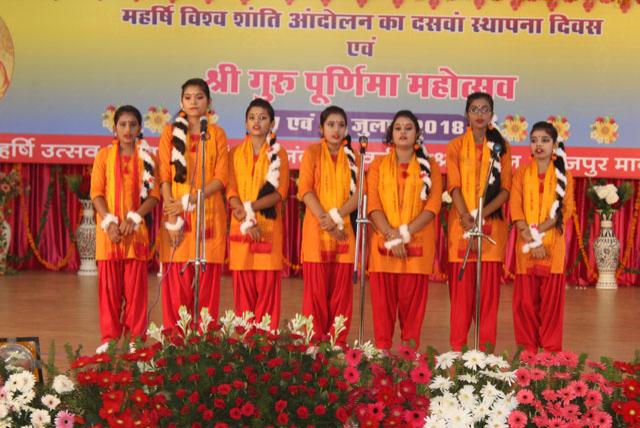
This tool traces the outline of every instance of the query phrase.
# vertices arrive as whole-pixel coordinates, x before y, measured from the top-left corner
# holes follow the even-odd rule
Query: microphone
[[[499,156],[503,149],[502,144],[498,142],[494,142],[493,147],[493,153]]]
[[[368,138],[365,136],[363,135],[359,137],[360,153],[363,154],[366,152],[366,149],[368,145]]]
[[[205,114],[202,117],[201,115],[200,122],[201,134],[203,137],[203,141],[207,132],[208,120]]]

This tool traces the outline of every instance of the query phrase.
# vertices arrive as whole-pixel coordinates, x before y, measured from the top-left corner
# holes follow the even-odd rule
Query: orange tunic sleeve
[[[109,146],[100,149],[94,161],[92,169],[91,182],[90,197],[92,200],[100,196],[105,197],[106,193],[106,159],[109,147]]]
[[[461,177],[459,161],[459,154],[461,147],[461,138],[456,139],[452,140],[447,144],[446,151],[446,161],[447,183],[447,189],[450,194],[454,188],[461,188]]]
[[[159,201],[161,198],[160,188],[159,173],[159,161],[157,157],[153,153],[149,153],[154,162],[155,166],[154,171],[154,185],[150,192],[149,197],[153,197]]]
[[[424,211],[431,211],[437,217],[441,209],[442,201],[442,176],[438,164],[432,156],[429,160],[431,172],[431,188],[424,207]]]
[[[289,167],[288,156],[286,151],[282,145],[278,154],[280,159],[280,170],[279,185],[277,190],[281,197],[282,201],[286,201],[289,189],[290,172]]]
[[[230,150],[229,159],[229,175],[228,184],[226,188],[226,193],[227,201],[234,197],[238,197],[239,199],[239,194],[237,186],[237,180],[235,176],[234,157],[238,146],[237,146]]]
[[[509,203],[512,224],[516,222],[516,221],[525,220],[525,217],[523,205],[523,181],[526,165],[522,165],[516,172],[513,177],[513,182],[511,187]]]
[[[219,180],[226,188],[229,178],[229,149],[225,132],[220,126],[210,126],[209,129],[213,131],[217,150],[217,156],[213,179]]]
[[[379,174],[379,170],[381,162],[382,162],[383,156],[377,156],[371,164],[368,170],[367,175],[367,210],[368,214],[374,211],[379,210],[383,210],[381,201],[380,196],[378,190]]]
[[[172,147],[172,134],[173,130],[172,125],[166,125],[161,135],[159,142],[159,147],[158,152],[159,162],[158,175],[160,180],[159,183],[159,188],[163,183],[172,181],[171,155]]]
[[[315,172],[318,167],[317,163],[319,162],[320,145],[312,145],[307,148],[304,153],[302,159],[299,169],[298,186],[298,191],[297,196],[299,200],[303,200],[305,194],[311,191],[314,191],[315,183]]]
[[[508,191],[510,191],[512,183],[513,170],[512,166],[512,162],[511,149],[509,144],[505,142],[505,146],[506,150],[505,154],[501,158],[501,171],[500,175],[501,185],[501,189]]]
[[[572,216],[574,212],[575,208],[574,189],[574,181],[572,175],[569,171],[566,171],[567,180],[567,184],[565,192],[565,196],[563,202],[563,216],[564,226],[566,227],[568,221]]]

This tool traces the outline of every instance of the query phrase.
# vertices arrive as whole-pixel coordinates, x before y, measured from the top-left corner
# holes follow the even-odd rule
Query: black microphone
[[[359,137],[360,153],[363,154],[366,152],[366,149],[368,145],[368,138],[364,135]]]
[[[208,120],[205,114],[202,117],[201,115],[200,122],[201,134],[203,137],[203,141],[205,138],[205,136],[207,132]]]

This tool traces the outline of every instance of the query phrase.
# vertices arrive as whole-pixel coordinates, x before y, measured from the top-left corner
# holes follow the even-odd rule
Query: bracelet
[[[532,249],[542,246],[542,240],[545,235],[545,232],[540,233],[538,230],[538,225],[532,224],[534,225],[529,225],[529,229],[533,239],[533,241],[529,243],[524,244],[522,248],[523,253],[526,254]]]
[[[404,243],[402,238],[396,238],[386,241],[385,241],[384,245],[385,249],[390,250],[397,245]]]
[[[131,220],[133,221],[135,225],[134,230],[137,230],[142,222],[143,219],[141,215],[134,211],[129,211],[127,214],[127,219]]]
[[[103,219],[100,224],[102,230],[106,232],[111,223],[116,223],[114,224],[118,225],[119,221],[118,217],[110,213],[107,213]]]
[[[246,217],[240,226],[240,231],[242,235],[246,235],[249,229],[253,227],[257,224],[256,216],[254,210],[253,210],[251,201],[246,201],[242,203],[246,213]]]
[[[399,232],[401,236],[403,243],[409,243],[411,239],[411,235],[409,231],[408,226],[407,224],[401,224],[399,228]]]
[[[184,220],[182,217],[178,217],[175,223],[171,223],[167,222],[164,223],[165,228],[169,231],[177,231],[181,230],[184,224]]]
[[[184,212],[189,212],[193,211],[196,207],[196,205],[190,203],[190,194],[189,193],[185,194],[181,197],[181,199],[182,207]]]
[[[328,212],[329,216],[330,216],[334,223],[336,223],[338,230],[344,230],[344,219],[341,217],[337,208],[331,208]]]

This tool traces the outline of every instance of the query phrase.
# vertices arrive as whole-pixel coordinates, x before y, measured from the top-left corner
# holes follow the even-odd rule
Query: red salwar
[[[426,308],[428,293],[428,274],[420,274],[375,272],[370,272],[370,283],[375,343],[377,348],[389,350],[392,346],[396,315],[399,319],[402,342],[411,343],[415,349],[420,345],[420,334]]]
[[[463,263],[449,263],[449,291],[451,308],[450,313],[450,344],[453,351],[460,351],[466,344],[471,321],[475,320],[476,302],[476,261],[469,261],[466,266],[462,280],[458,282],[458,275]],[[497,318],[500,295],[500,282],[502,271],[502,262],[482,262],[480,307],[479,342],[480,349],[485,350],[488,343],[495,348],[497,331]]]
[[[303,271],[304,292],[302,313],[306,316],[313,315],[314,332],[317,339],[332,332],[335,316],[342,315],[346,317],[345,328],[337,337],[336,343],[341,346],[345,346],[351,323],[353,299],[353,287],[351,282],[353,269],[353,264],[347,263],[326,262],[321,263],[311,262],[303,262]]]
[[[194,304],[194,286],[195,272],[193,264],[189,264],[184,273],[180,273],[184,263],[180,262],[163,263],[162,298],[164,328],[174,328],[179,318],[179,306],[185,306],[191,314],[193,314]],[[220,281],[222,265],[217,263],[206,263],[206,268],[200,275],[200,283],[198,297],[198,318],[202,308],[206,307],[214,320],[218,320],[218,310],[220,290]]]
[[[101,343],[105,343],[111,340],[118,340],[122,334],[129,334],[133,337],[143,337],[146,331],[147,313],[147,294],[148,288],[147,265],[145,260],[127,259],[123,260],[97,260],[98,274],[99,314],[101,334]]]
[[[565,300],[565,274],[551,274],[543,276],[517,274],[514,283],[513,306],[514,331],[516,344],[523,347],[527,350],[536,353],[540,347],[549,352],[558,352],[562,350],[564,304]]]
[[[265,270],[235,270],[232,272],[233,278],[233,286],[235,311],[238,316],[241,316],[243,312],[249,311],[253,313],[257,322],[261,322],[263,316],[269,314],[271,318],[270,328],[274,330],[278,328],[280,316],[281,286],[281,271]]]

